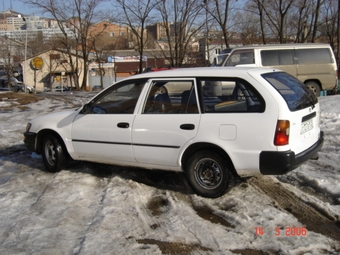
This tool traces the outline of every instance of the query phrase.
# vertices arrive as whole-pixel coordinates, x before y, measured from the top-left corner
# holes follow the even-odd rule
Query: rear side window
[[[317,49],[297,49],[296,52],[298,60],[298,64],[307,64],[305,65],[312,64],[328,64],[333,63],[333,61],[331,53],[329,48],[319,48]]]
[[[317,98],[313,92],[307,86],[291,75],[284,72],[274,72],[270,73],[264,74],[261,76],[270,83],[282,96],[286,102],[288,106],[291,111],[295,111],[303,109],[309,107],[313,107],[318,102]]]
[[[269,66],[288,65],[293,65],[294,63],[294,54],[293,50],[262,50],[261,52],[262,66]]]
[[[207,113],[238,113],[261,112],[265,111],[265,103],[263,99],[260,95],[255,88],[245,81],[240,79],[206,78],[201,78],[199,82],[201,86],[202,95],[204,112]]]

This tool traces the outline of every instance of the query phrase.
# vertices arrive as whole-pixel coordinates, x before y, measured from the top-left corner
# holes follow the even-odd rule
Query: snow
[[[50,96],[43,100],[29,105],[24,111],[14,107],[11,111],[4,110],[10,103],[6,101],[0,102],[0,240],[0,254],[235,254],[238,250],[248,255],[252,251],[261,251],[266,254],[338,254],[340,250],[339,241],[310,229],[303,224],[288,210],[282,209],[272,197],[260,192],[258,188],[246,181],[236,184],[222,197],[215,199],[203,198],[192,193],[181,174],[168,172],[142,170],[79,162],[58,173],[49,173],[44,171],[41,156],[27,151],[23,143],[23,133],[28,120],[43,114],[71,108],[86,102],[94,94],[84,93],[63,94],[65,100],[61,100],[61,96]],[[321,127],[325,134],[325,142],[318,160],[309,161],[287,175],[265,177],[267,181],[279,184],[307,204],[311,205],[331,218],[340,220],[340,153],[340,95],[319,97],[321,108]],[[287,226],[301,230],[306,227],[306,235],[287,236]]]

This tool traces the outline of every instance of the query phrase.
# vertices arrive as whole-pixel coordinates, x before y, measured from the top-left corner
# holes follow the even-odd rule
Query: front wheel
[[[47,135],[43,140],[42,149],[42,156],[44,164],[48,172],[57,172],[61,170],[64,166],[66,162],[66,157],[63,148],[58,140],[55,136],[51,135]]]
[[[230,178],[230,169],[228,163],[220,154],[205,150],[196,153],[190,158],[187,164],[186,171],[186,175],[189,183],[193,190],[199,195],[210,198],[214,198],[223,195],[228,187]]]

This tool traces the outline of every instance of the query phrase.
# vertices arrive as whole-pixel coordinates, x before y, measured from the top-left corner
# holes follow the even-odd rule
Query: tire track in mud
[[[162,254],[184,254],[199,253],[199,254],[208,252],[209,253],[214,251],[211,248],[205,247],[198,243],[194,243],[188,244],[180,242],[172,242],[157,240],[155,239],[145,238],[143,239],[136,239],[136,243],[147,245],[157,245],[160,250],[161,250]],[[157,228],[162,227],[162,223],[158,220],[158,216],[166,213],[171,210],[171,200],[173,199],[177,199],[177,195],[174,194],[175,198],[171,194],[170,196],[166,193],[161,193],[151,197],[148,201],[146,205],[146,209],[145,214],[148,217],[150,226],[149,227],[153,230]],[[179,217],[175,219],[180,220]]]
[[[306,226],[308,230],[324,235],[340,242],[340,221],[339,216],[334,216],[325,211],[323,211],[319,208],[307,203],[288,190],[279,182],[275,182],[272,178],[268,177],[264,177],[253,177],[247,180],[247,183],[254,187],[258,191],[265,194],[275,201],[277,207],[288,212],[293,215],[297,218],[299,222]]]

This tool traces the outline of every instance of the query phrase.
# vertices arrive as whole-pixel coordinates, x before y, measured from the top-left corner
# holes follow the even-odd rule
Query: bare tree
[[[312,43],[316,41],[319,30],[320,25],[319,20],[320,13],[324,0],[295,0],[292,6],[292,12],[290,12],[294,14],[288,16],[289,22],[287,22],[287,25],[296,30],[296,35],[295,42],[304,42],[308,41],[312,42]]]
[[[295,4],[295,14],[289,23],[290,26],[294,27],[296,31],[295,40],[296,43],[302,42],[302,43],[306,41],[308,36],[310,33],[310,26],[308,25],[308,21],[310,17],[311,9],[310,0],[301,0],[296,3]]]
[[[163,2],[156,7],[162,19],[161,25],[165,31],[166,35],[165,39],[168,47],[169,47],[169,55],[165,54],[164,55],[169,61],[171,67],[179,67],[183,65],[188,54],[191,50],[191,46],[194,41],[194,38],[197,33],[201,31],[205,24],[204,19],[198,19],[203,13],[203,6],[198,2],[194,0],[172,0],[168,1],[161,1]]]
[[[62,43],[69,56],[69,60],[72,71],[73,80],[77,89],[86,87],[89,51],[88,42],[88,33],[90,25],[96,18],[96,12],[100,4],[105,0],[23,0],[24,3],[41,11],[45,14],[51,15],[56,21],[64,37]],[[72,57],[72,50],[76,48],[76,56],[79,57],[78,54],[83,58],[84,64],[81,71],[78,59],[74,61]],[[84,74],[81,84],[79,84],[79,78],[82,73]],[[70,31],[72,31],[72,36],[70,36]]]
[[[285,32],[286,26],[286,19],[288,12],[292,6],[294,0],[280,0],[278,1],[274,0],[270,0],[268,5],[264,6],[265,5],[261,5],[264,7],[263,9],[269,22],[271,25],[273,31],[278,37],[279,42],[282,43],[286,43],[287,41],[287,35]]]
[[[337,31],[338,26],[337,23],[338,16],[339,16],[337,8],[337,4],[335,1],[331,0],[327,0],[323,5],[320,11],[320,20],[318,28],[320,35],[320,37],[324,40],[326,39],[328,43],[332,46],[336,53],[337,52],[336,48],[338,44],[337,41],[338,36]]]
[[[266,0],[249,0],[249,1],[245,3],[244,9],[245,15],[244,13],[240,15],[243,21],[242,22],[242,28],[241,30],[243,34],[245,33],[249,33],[249,31],[252,31],[253,35],[258,34],[258,37],[262,39],[261,40],[256,42],[257,43],[267,44],[268,27],[265,20],[266,15],[265,14],[264,9],[266,5]]]
[[[229,44],[228,39],[229,38],[227,25],[229,16],[230,0],[215,0],[207,1],[209,0],[204,0],[204,2],[206,9],[213,18],[216,21],[220,28],[222,33],[222,37],[224,40],[226,47],[229,48]]]
[[[18,46],[18,43],[11,39],[6,36],[2,36],[0,42],[0,59],[3,65],[4,69],[6,73],[7,81],[8,88],[10,88],[11,80],[10,80],[14,73],[15,67],[18,63],[16,63],[15,58],[16,58],[20,59],[20,55],[18,55],[18,47],[22,48],[20,47],[22,46]]]
[[[115,0],[118,10],[122,10],[124,15],[122,20],[122,24],[126,24],[130,28],[133,35],[135,36],[137,45],[136,44],[135,50],[139,52],[139,72],[141,73],[143,70],[143,52],[147,44],[147,38],[146,27],[149,22],[152,18],[151,12],[152,12],[161,0]]]

